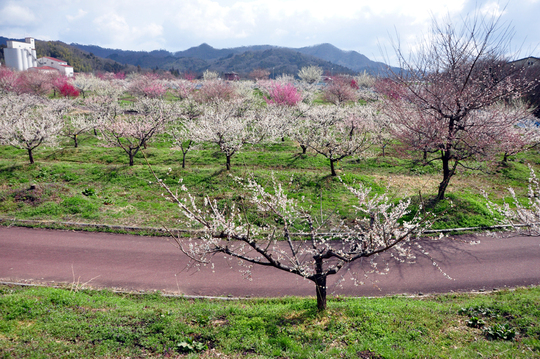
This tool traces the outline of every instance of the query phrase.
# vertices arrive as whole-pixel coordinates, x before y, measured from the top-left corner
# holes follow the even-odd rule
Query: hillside
[[[72,46],[90,53],[92,53],[97,56],[105,58],[109,57],[111,55],[116,54],[122,57],[129,57],[138,58],[150,55],[156,57],[160,58],[161,57],[174,56],[174,54],[165,50],[155,50],[150,52],[144,51],[134,51],[117,49],[103,48],[99,46],[93,45],[87,45],[72,43],[71,46]]]
[[[100,71],[115,72],[128,71],[131,67],[119,63],[110,59],[106,59],[102,58],[59,41],[36,41],[36,50],[38,57],[48,56],[67,61],[73,67],[75,72],[87,72]]]
[[[351,69],[322,60],[313,56],[305,55],[290,49],[282,48],[273,48],[265,51],[249,51],[234,55],[230,55],[211,64],[210,69],[217,72],[234,71],[242,75],[246,75],[253,70],[259,68],[267,69],[272,72],[275,76],[282,73],[287,74],[296,75],[301,68],[305,66],[320,66],[325,72],[332,73],[344,73],[353,74]]]
[[[346,67],[356,72],[361,72],[366,71],[367,73],[376,74],[383,73],[387,69],[387,65],[381,62],[376,62],[371,60],[365,56],[355,51],[344,51],[330,44],[327,43],[308,47],[304,47],[296,49],[298,52],[309,55]]]
[[[346,67],[334,64],[310,55],[300,53],[292,49],[263,46],[244,47],[235,49],[215,49],[205,43],[197,47],[189,49],[183,52],[178,52],[173,56],[165,51],[155,52],[148,52],[120,51],[106,55],[111,59],[120,63],[129,64],[143,68],[157,68],[165,70],[177,69],[180,73],[187,72],[194,72],[199,74],[208,69],[222,73],[234,71],[244,76],[253,70],[259,68],[271,70],[276,76],[283,73],[292,75],[296,75],[301,67],[313,65],[319,66],[329,73],[354,73],[354,71]],[[108,52],[98,51],[98,53],[106,54]]]

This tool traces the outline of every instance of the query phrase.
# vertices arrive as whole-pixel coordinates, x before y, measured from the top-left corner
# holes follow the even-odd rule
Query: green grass
[[[26,151],[0,145],[0,217],[13,219],[65,221],[117,225],[179,228],[183,226],[175,206],[163,199],[159,188],[141,153],[136,156],[135,166],[129,168],[127,155],[120,149],[102,147],[93,135],[81,135],[78,149],[67,139],[59,148],[40,148],[35,152],[36,164],[28,165]],[[266,145],[248,146],[233,156],[231,174],[224,169],[225,158],[214,145],[205,144],[188,153],[186,169],[181,168],[181,153],[171,149],[170,138],[162,136],[145,150],[144,154],[156,172],[169,186],[176,187],[179,179],[199,197],[208,196],[224,204],[237,200],[242,192],[231,176],[254,176],[262,185],[269,186],[273,175],[285,185],[291,196],[298,199],[305,198],[307,204],[316,211],[331,212],[338,210],[341,217],[347,219],[354,215],[351,205],[355,200],[336,178],[330,176],[329,163],[324,157],[310,153],[302,155],[299,148],[290,140]],[[496,223],[486,208],[480,189],[488,190],[495,201],[501,203],[508,195],[505,188],[511,186],[520,194],[525,194],[529,171],[526,164],[539,165],[540,156],[535,150],[514,157],[506,166],[484,167],[485,172],[462,170],[452,179],[447,201],[442,201],[434,208],[428,209],[441,216],[433,228],[446,228],[488,226]],[[440,164],[424,165],[395,146],[386,149],[387,155],[383,157],[373,148],[376,156],[369,158],[347,158],[339,163],[338,169],[345,183],[359,182],[372,187],[375,193],[382,193],[390,179],[390,194],[394,200],[411,197],[418,203],[419,198],[428,199],[436,193],[436,187],[440,179]],[[417,189],[409,189],[423,183],[428,184]]]
[[[540,358],[540,288],[524,288],[511,291],[505,290],[483,295],[453,294],[419,298],[394,297],[376,298],[329,298],[327,311],[318,313],[313,298],[256,299],[233,301],[191,299],[163,297],[158,294],[115,294],[109,291],[58,289],[42,287],[20,287],[2,285],[0,289],[0,354],[5,358],[153,357],[185,355],[189,357],[328,358],[358,358],[360,354],[371,354],[373,358],[466,358],[479,357],[502,358]],[[517,334],[512,340],[493,339],[483,329],[504,325]],[[472,316],[483,320],[485,326],[477,328],[467,325]]]

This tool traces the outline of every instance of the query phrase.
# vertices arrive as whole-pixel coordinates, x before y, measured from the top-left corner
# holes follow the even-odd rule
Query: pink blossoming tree
[[[387,95],[384,111],[395,122],[401,140],[409,146],[436,155],[433,159],[442,162],[442,180],[439,185],[436,201],[443,199],[451,179],[456,173],[457,168],[468,160],[480,159],[489,152],[493,144],[501,141],[501,136],[507,136],[508,130],[517,124],[520,116],[511,116],[492,109],[497,103],[520,97],[534,83],[520,75],[520,69],[514,68],[505,56],[510,40],[508,31],[501,29],[498,19],[489,19],[474,17],[457,27],[449,21],[443,24],[434,22],[431,35],[419,48],[418,52],[410,59],[406,59],[398,47],[397,53],[404,71],[395,75],[392,79],[378,85],[387,87],[381,92]]]

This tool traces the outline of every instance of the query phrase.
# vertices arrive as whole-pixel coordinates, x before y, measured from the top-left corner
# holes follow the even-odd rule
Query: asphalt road
[[[186,270],[187,258],[165,238],[100,233],[0,227],[0,281],[54,283],[76,283],[98,288],[104,287],[126,290],[158,290],[168,293],[209,296],[259,297],[278,296],[314,296],[314,284],[297,276],[271,268],[253,267],[252,280],[244,279],[236,262],[216,255],[214,267],[203,267],[200,271]],[[507,238],[460,236],[437,241],[425,240],[422,244],[431,254],[431,259],[420,254],[415,264],[395,264],[392,260],[388,274],[384,275],[371,274],[364,278],[365,270],[369,269],[366,263],[355,262],[348,271],[329,277],[328,288],[329,295],[366,296],[376,296],[392,294],[444,293],[454,291],[490,290],[497,288],[533,285],[540,285],[540,237],[511,237]],[[357,286],[345,272],[360,274],[364,284]],[[441,271],[445,272],[452,280],[443,275]],[[434,260],[439,267],[433,265]]]

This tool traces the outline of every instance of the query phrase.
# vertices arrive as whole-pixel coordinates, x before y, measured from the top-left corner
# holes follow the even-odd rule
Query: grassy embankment
[[[497,291],[489,294],[452,294],[418,298],[393,297],[379,298],[330,298],[327,312],[318,313],[313,299],[286,298],[280,299],[257,299],[234,301],[168,298],[155,294],[117,294],[107,291],[57,289],[49,288],[0,286],[0,353],[2,358],[34,358],[143,357],[242,358],[461,358],[540,358],[540,288]]]

